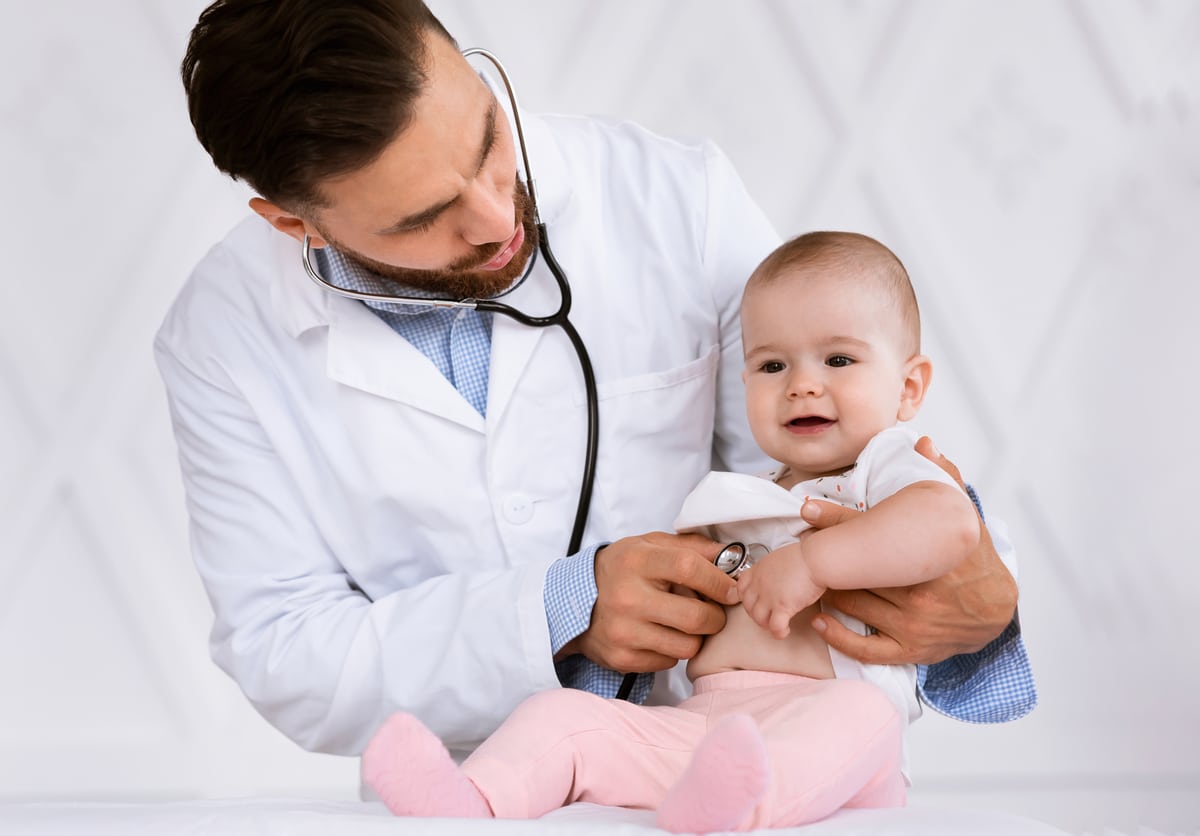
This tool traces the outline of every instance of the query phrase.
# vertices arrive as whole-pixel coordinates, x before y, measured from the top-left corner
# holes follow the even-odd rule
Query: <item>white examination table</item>
[[[0,803],[0,834],[11,836],[137,836],[152,834],[176,836],[415,836],[618,836],[647,836],[664,833],[653,826],[653,813],[577,804],[555,811],[538,820],[399,819],[391,816],[381,803],[274,798],[264,799],[251,798],[170,802],[50,802]],[[843,810],[818,823],[797,828],[756,832],[783,836],[1062,836],[1067,832],[1023,817],[994,812],[916,806],[898,810]]]

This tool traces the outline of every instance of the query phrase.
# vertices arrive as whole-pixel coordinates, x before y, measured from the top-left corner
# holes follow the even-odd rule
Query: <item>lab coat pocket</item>
[[[668,530],[684,497],[709,469],[711,460],[719,347],[714,346],[698,358],[678,367],[597,383],[600,415],[600,440],[597,474],[597,497],[605,506],[616,537],[656,530]]]

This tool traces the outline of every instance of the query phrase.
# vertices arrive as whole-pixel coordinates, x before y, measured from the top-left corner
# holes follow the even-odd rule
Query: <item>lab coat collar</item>
[[[271,302],[282,326],[289,336],[297,338],[310,329],[329,324],[332,317],[331,308],[339,302],[354,304],[351,300],[343,299],[317,286],[307,275],[301,261],[301,244],[291,237],[276,231],[267,224],[272,241],[271,251]]]

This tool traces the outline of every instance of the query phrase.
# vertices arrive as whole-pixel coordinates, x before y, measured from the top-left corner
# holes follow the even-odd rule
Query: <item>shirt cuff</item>
[[[1028,657],[1020,632],[1019,621],[1015,617],[1002,634],[977,653],[958,655],[935,665],[917,667],[917,688],[922,700],[939,713],[964,722],[981,723],[997,723],[1015,720],[1028,714],[1037,705],[1037,693]]]
[[[604,668],[579,654],[574,654],[556,663],[556,671],[563,686],[587,691],[607,699],[615,698],[626,674]],[[654,680],[654,673],[643,673],[637,675],[634,686],[627,701],[638,704],[644,704],[650,693]]]
[[[547,570],[544,588],[544,600],[553,654],[557,654],[565,645],[588,628],[598,593],[595,581],[594,564],[596,552],[607,542],[590,546],[576,554],[556,560]],[[554,664],[562,686],[588,691],[605,698],[615,698],[624,678],[623,673],[604,668],[576,653]],[[648,698],[654,679],[653,673],[639,674],[628,700],[640,704]]]
[[[591,614],[598,595],[595,579],[594,563],[597,550],[605,544],[601,543],[590,546],[573,555],[556,560],[547,570],[544,586],[544,603],[550,637],[552,654],[556,654],[570,641],[585,631],[590,624]]]

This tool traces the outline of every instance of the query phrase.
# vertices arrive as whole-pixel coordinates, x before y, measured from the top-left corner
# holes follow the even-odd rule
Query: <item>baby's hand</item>
[[[778,639],[785,638],[790,632],[790,621],[797,614],[818,600],[826,590],[814,581],[802,556],[800,543],[793,543],[769,553],[738,578],[738,587],[743,607],[754,621]]]

